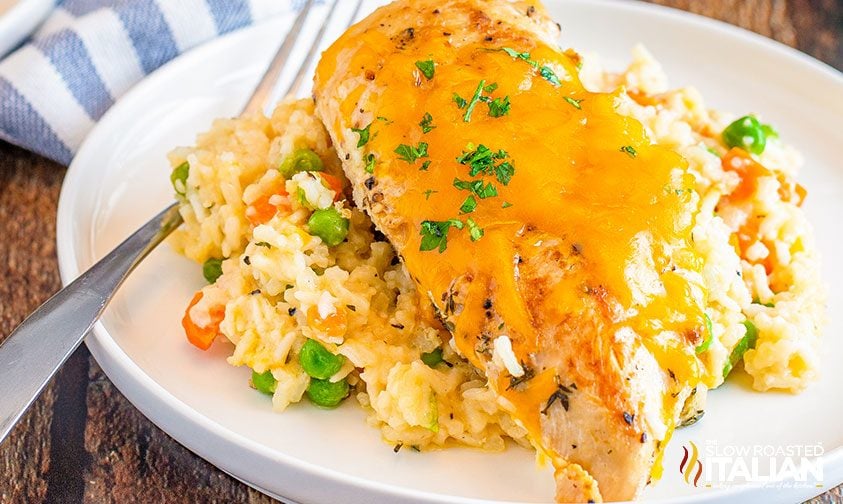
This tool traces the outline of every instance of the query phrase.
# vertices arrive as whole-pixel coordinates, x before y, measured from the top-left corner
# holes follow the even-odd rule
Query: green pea
[[[746,329],[745,334],[732,350],[728,359],[723,368],[723,374],[724,380],[730,373],[736,364],[743,359],[745,353],[749,350],[755,348],[758,337],[758,329],[749,319],[742,322]]]
[[[336,355],[327,350],[323,345],[312,339],[308,339],[302,347],[299,354],[299,362],[306,373],[312,377],[319,379],[328,379],[339,371],[342,367],[344,363],[344,357],[340,355]]]
[[[309,398],[315,405],[327,408],[333,408],[340,404],[349,394],[350,388],[346,379],[333,383],[327,380],[312,378],[306,392]]]
[[[695,348],[696,353],[702,353],[706,351],[710,346],[713,340],[713,331],[712,322],[710,318],[707,314],[704,314],[705,323],[706,331],[703,342]]]
[[[767,139],[772,138],[779,138],[779,134],[777,130],[772,126],[768,124],[763,124],[762,123],[761,128],[765,135]]]
[[[320,157],[311,149],[304,148],[295,150],[292,154],[286,157],[279,166],[279,170],[285,178],[291,178],[294,174],[305,171],[323,171],[324,167],[323,163]]]
[[[297,187],[296,190],[296,195],[299,203],[302,207],[309,208],[313,208],[309,204],[307,200],[306,195],[304,191],[301,187]]]
[[[761,123],[754,116],[745,116],[738,119],[732,123],[723,130],[722,137],[725,144],[730,147],[740,147],[751,153],[760,154],[764,151],[766,144],[766,135]]]
[[[337,209],[333,207],[315,210],[308,221],[308,225],[311,235],[320,237],[327,246],[334,246],[340,243],[346,238],[349,228],[349,220],[342,217]]]
[[[170,176],[170,179],[176,193],[182,196],[186,195],[186,185],[190,167],[189,163],[185,161],[173,169]]]
[[[773,308],[775,307],[775,303],[771,302],[763,303],[757,298],[752,299],[752,304],[762,305],[763,306]]]
[[[442,352],[442,348],[437,348],[430,352],[424,353],[420,356],[423,363],[430,367],[433,367],[442,362],[443,362]]]
[[[203,275],[210,285],[211,284],[215,283],[218,278],[222,275],[221,259],[211,258],[204,262],[202,270],[203,270]]]
[[[251,381],[255,388],[260,392],[265,394],[272,395],[275,391],[277,386],[277,382],[269,369],[265,372],[260,374],[254,371],[252,373]]]

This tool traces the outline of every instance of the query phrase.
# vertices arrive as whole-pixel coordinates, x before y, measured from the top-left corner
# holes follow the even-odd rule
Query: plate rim
[[[227,473],[234,475],[235,471],[212,453],[202,449],[196,442],[186,442],[183,436],[174,434],[176,421],[202,430],[202,434],[214,436],[234,448],[283,464],[287,470],[315,477],[347,489],[358,489],[377,492],[378,498],[390,497],[414,500],[418,502],[447,502],[470,504],[490,501],[474,498],[452,496],[373,481],[305,461],[267,447],[219,424],[187,405],[150,377],[116,342],[99,320],[84,341],[99,365],[122,394],[151,421],[182,445]],[[252,32],[260,30],[263,23],[256,24],[222,36],[185,52],[154,71],[120,98],[101,119],[82,143],[67,172],[61,189],[57,211],[56,239],[59,268],[62,284],[66,285],[82,272],[73,229],[75,221],[71,218],[81,186],[81,174],[84,169],[75,159],[84,157],[100,137],[107,137],[110,123],[118,118],[125,103],[133,101],[185,60],[191,60],[215,53],[219,48],[249,37]],[[681,23],[689,23],[700,28],[736,38],[742,43],[749,44],[781,58],[786,58],[830,80],[843,91],[843,73],[805,53],[779,42],[735,25],[675,8],[635,1],[599,0],[544,0],[548,3],[577,4],[637,12]],[[753,490],[752,486],[736,486],[691,496],[658,499],[650,502],[659,503],[677,502],[692,503],[705,502],[715,499],[735,499]],[[843,444],[822,456],[824,466],[837,466],[839,479],[843,482]],[[268,494],[275,494],[242,476],[234,477]],[[154,417],[150,411],[154,404],[165,406],[169,410]],[[823,487],[817,495],[834,487]]]

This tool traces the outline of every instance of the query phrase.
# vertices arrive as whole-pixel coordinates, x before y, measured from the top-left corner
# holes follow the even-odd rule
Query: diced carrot
[[[723,170],[737,172],[741,176],[741,181],[737,188],[727,197],[731,200],[736,201],[749,199],[757,190],[759,177],[774,175],[771,171],[753,159],[745,150],[738,148],[732,148],[722,159]],[[747,250],[759,240],[758,219],[751,219],[738,230],[738,250],[741,257],[748,260],[746,256]],[[779,194],[784,201],[792,201],[794,191],[798,199],[797,205],[801,205],[806,195],[806,190],[801,185],[784,182],[780,181]],[[763,265],[767,274],[771,274],[778,263],[777,253],[773,243],[762,240],[769,252],[765,258],[751,262]]]
[[[345,308],[338,308],[336,312],[323,319],[320,315],[316,306],[312,306],[307,313],[307,317],[308,325],[319,331],[323,332],[329,336],[342,336],[346,333],[347,327],[347,316]]]
[[[659,103],[658,99],[636,88],[628,90],[627,93],[634,101],[640,105],[645,106],[653,106]]]
[[[796,183],[795,186],[795,191],[797,195],[799,198],[797,204],[800,208],[804,201],[807,196],[807,191],[805,187],[798,183]]]
[[[290,210],[289,203],[285,201],[285,203],[280,205],[274,205],[271,201],[274,196],[288,196],[283,179],[279,179],[276,183],[271,186],[266,193],[255,200],[248,206],[245,213],[247,220],[254,226],[266,223],[280,210]]]
[[[764,265],[766,273],[769,275],[771,274],[776,266],[779,262],[776,250],[774,244],[769,242],[765,240],[764,243],[767,248],[769,252],[766,258],[765,258],[759,262]]]
[[[277,212],[277,207],[271,204],[269,201],[272,195],[268,194],[260,197],[247,207],[245,214],[250,223],[255,226],[268,222]]]
[[[322,177],[323,181],[327,187],[335,192],[334,201],[340,201],[343,197],[343,186],[342,182],[339,178],[329,174],[323,172],[318,174]]]
[[[748,199],[757,191],[757,181],[759,177],[773,175],[771,171],[756,161],[743,149],[736,147],[730,150],[722,159],[723,170],[737,172],[741,178],[741,182],[738,186],[728,197],[732,200],[743,200]],[[801,184],[796,184],[779,174],[779,196],[786,201],[793,201],[795,192],[797,199],[796,205],[801,206],[807,194],[806,190]]]
[[[741,177],[741,182],[728,197],[733,200],[745,200],[750,198],[757,190],[758,182],[758,178],[771,175],[770,171],[751,157],[748,152],[740,148],[736,147],[729,150],[722,158],[722,166],[725,171],[730,171],[735,172]]]
[[[223,306],[217,306],[212,308],[209,313],[211,319],[211,323],[204,327],[199,326],[190,318],[190,311],[203,297],[203,293],[199,290],[193,298],[185,312],[182,322],[188,341],[195,346],[203,350],[207,350],[219,333],[219,326],[225,315],[225,311]]]
[[[807,194],[807,192],[805,188],[799,184],[794,182],[793,180],[782,175],[779,177],[780,183],[778,194],[783,201],[794,203],[798,206],[801,206]]]
[[[737,232],[730,237],[730,244],[735,238],[738,242],[738,246],[736,249],[740,257],[754,264],[762,264],[765,268],[766,272],[770,274],[778,263],[776,250],[772,243],[762,239],[762,242],[767,248],[769,252],[765,258],[758,260],[749,260],[747,257],[747,250],[759,240],[759,223],[758,219],[750,219]]]

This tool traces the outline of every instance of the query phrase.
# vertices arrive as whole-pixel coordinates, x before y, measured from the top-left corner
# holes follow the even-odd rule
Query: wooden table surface
[[[272,502],[267,497],[228,476],[174,441],[137,411],[111,383],[83,346],[75,353],[0,448],[0,503],[75,502]],[[56,206],[66,168],[0,141],[0,278],[6,279],[0,283],[0,342],[34,309],[60,287],[55,248]],[[738,25],[797,48],[833,66],[843,70],[843,3],[837,0],[657,0],[662,3]],[[843,485],[812,500],[811,504],[843,502]]]

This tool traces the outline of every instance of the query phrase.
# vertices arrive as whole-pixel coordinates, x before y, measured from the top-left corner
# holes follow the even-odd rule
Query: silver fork
[[[4,440],[17,422],[65,361],[79,345],[101,315],[119,287],[140,262],[175,229],[183,223],[176,201],[137,230],[116,248],[43,304],[12,332],[0,347],[0,443]],[[315,0],[307,0],[295,20],[290,30],[240,115],[256,113],[264,110],[300,34]],[[298,91],[318,49],[340,0],[333,0],[325,19],[295,77],[287,90],[288,95]],[[356,0],[356,6],[347,26],[350,26],[359,13],[363,0]]]

